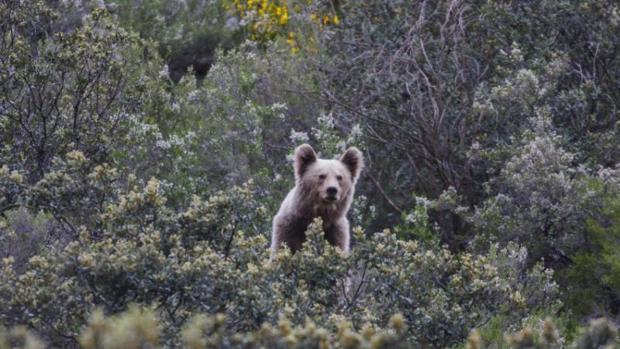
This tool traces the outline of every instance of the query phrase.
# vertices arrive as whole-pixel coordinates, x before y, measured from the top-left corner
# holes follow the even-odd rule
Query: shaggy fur
[[[299,250],[305,239],[305,231],[314,218],[321,217],[326,238],[332,245],[336,245],[345,252],[349,252],[350,236],[349,223],[346,215],[350,207],[353,197],[356,183],[363,166],[363,160],[362,153],[355,147],[350,148],[337,160],[318,159],[316,154],[310,145],[304,144],[295,149],[295,173],[296,185],[287,195],[273,221],[271,252],[272,258],[284,242],[293,251]]]

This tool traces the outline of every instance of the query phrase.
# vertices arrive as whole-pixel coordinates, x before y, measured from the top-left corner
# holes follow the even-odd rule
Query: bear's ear
[[[311,146],[307,144],[302,144],[295,149],[295,161],[294,159],[295,167],[295,173],[298,178],[301,178],[306,171],[309,165],[313,163],[317,160],[317,156],[315,152]]]
[[[358,148],[354,147],[349,147],[341,157],[340,160],[349,170],[351,172],[353,183],[357,180],[361,171],[364,167],[363,156],[361,152]]]

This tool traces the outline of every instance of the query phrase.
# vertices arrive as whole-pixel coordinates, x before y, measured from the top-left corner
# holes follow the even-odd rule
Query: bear
[[[338,247],[344,252],[348,252],[350,248],[350,237],[349,222],[346,216],[352,202],[357,181],[364,166],[363,155],[356,147],[350,147],[343,153],[339,159],[319,159],[313,148],[306,143],[295,148],[294,157],[295,185],[285,198],[273,220],[273,224],[271,244],[271,261],[278,250],[284,243],[294,252],[300,249],[305,239],[305,232],[310,223],[317,217],[322,217],[325,236],[329,243]]]

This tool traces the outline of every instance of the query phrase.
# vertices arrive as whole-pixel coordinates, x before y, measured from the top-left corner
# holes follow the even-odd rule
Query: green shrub
[[[210,316],[200,314],[192,317],[182,331],[182,347],[194,349],[215,348],[343,348],[415,348],[413,344],[406,342],[403,337],[407,328],[407,323],[400,313],[392,316],[386,326],[378,327],[367,324],[359,330],[355,330],[346,320],[335,319],[328,324],[318,325],[308,319],[303,325],[295,325],[283,315],[275,325],[265,324],[258,330],[249,332],[229,332],[226,325],[231,321],[221,314]],[[86,349],[97,348],[123,348],[132,349],[165,347],[161,340],[160,322],[152,310],[133,306],[127,311],[116,316],[106,317],[101,310],[95,310],[80,335],[79,346]],[[532,327],[526,327],[515,333],[506,333],[504,337],[494,342],[487,342],[482,339],[478,330],[472,330],[463,347],[468,349],[501,348],[529,349],[566,348],[584,349],[607,348],[616,348],[619,343],[616,327],[603,317],[590,322],[589,326],[583,328],[577,341],[570,346],[560,337],[553,321],[547,319]],[[0,329],[0,348],[22,348],[26,349],[43,348],[43,343],[22,326],[7,332]]]
[[[35,215],[30,213],[27,209],[21,207],[11,210],[4,211],[4,217],[0,218],[0,258],[7,258],[10,256],[14,261],[14,265],[19,268],[26,263],[29,258],[38,253],[45,247],[48,242],[62,240],[68,237],[58,236],[63,230],[56,226],[49,214],[44,214],[42,211]]]
[[[580,330],[579,338],[570,346],[561,335],[558,329],[552,320],[548,318],[533,326],[526,326],[515,333],[507,334],[495,341],[487,342],[482,339],[479,331],[474,329],[468,338],[466,346],[467,349],[497,348],[532,349],[561,348],[590,349],[591,348],[615,348],[620,344],[616,326],[608,320],[604,318],[594,319]]]
[[[317,323],[324,323],[334,317],[346,319],[357,329],[365,323],[380,327],[393,313],[402,312],[409,326],[405,337],[408,342],[437,347],[456,344],[465,338],[470,329],[484,323],[497,313],[506,314],[506,325],[518,323],[531,311],[554,306],[558,287],[551,280],[552,272],[539,265],[524,275],[527,252],[512,245],[502,249],[494,247],[485,255],[453,254],[442,248],[423,248],[413,241],[401,241],[388,231],[368,237],[356,229],[356,246],[348,257],[324,241],[320,223],[311,227],[304,248],[296,254],[282,253],[273,264],[268,264],[268,219],[264,206],[255,200],[250,186],[230,189],[207,198],[195,197],[187,208],[176,211],[167,206],[166,189],[154,178],[143,184],[134,178],[113,181],[91,213],[77,228],[77,239],[66,244],[55,244],[35,255],[21,269],[16,269],[12,258],[6,258],[0,283],[0,318],[7,325],[27,324],[48,342],[64,346],[77,341],[80,325],[85,323],[90,312],[99,307],[112,314],[125,310],[132,303],[154,306],[161,321],[164,341],[171,345],[179,341],[179,329],[193,313],[223,313],[233,321],[226,327],[231,331],[255,331],[265,322],[274,324],[282,314],[298,325],[308,318]],[[86,209],[85,198],[107,177],[81,174],[79,168],[88,168],[88,160],[80,158],[76,164],[72,152],[66,161],[55,161],[66,166],[51,172],[41,182],[50,184],[49,177],[65,179],[51,186],[56,194],[49,197],[38,182],[28,194],[35,203],[46,197],[47,206],[60,208],[69,221],[76,220],[69,213]],[[74,183],[81,178],[89,178],[80,191],[75,191]],[[65,190],[73,196],[74,200],[66,200]]]
[[[591,314],[618,317],[617,305],[620,296],[618,292],[620,285],[620,261],[617,253],[619,246],[620,232],[617,227],[620,217],[620,203],[615,195],[604,199],[604,205],[600,213],[603,216],[597,219],[593,217],[587,220],[584,246],[573,256],[573,263],[565,272],[565,281],[568,286],[567,293],[567,303],[579,318]],[[600,187],[600,183],[595,185]]]
[[[170,77],[175,83],[188,73],[192,73],[201,80],[207,73],[216,60],[216,50],[220,48],[231,49],[241,41],[233,26],[229,25],[230,18],[221,0],[157,1],[114,0],[110,1],[121,26],[138,33],[143,38],[153,41],[158,44],[159,53],[163,58],[169,68]]]
[[[114,24],[105,10],[98,9],[85,19],[84,25],[65,32],[62,28],[46,27],[46,21],[53,23],[59,15],[43,5],[41,1],[27,2],[9,1],[0,7],[3,20],[1,41],[2,51],[11,53],[0,61],[2,117],[0,121],[0,136],[3,140],[2,155],[3,165],[12,165],[11,170],[22,170],[28,183],[36,182],[48,172],[54,157],[77,149],[96,164],[109,160],[113,144],[122,141],[128,130],[123,126],[127,115],[140,110],[143,90],[139,87],[148,76],[141,68],[144,57],[143,47],[136,38]],[[49,29],[41,32],[38,27]]]

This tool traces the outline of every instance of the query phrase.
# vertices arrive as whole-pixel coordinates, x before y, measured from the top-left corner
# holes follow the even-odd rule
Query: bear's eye
[[[320,176],[319,174],[319,179],[323,180],[326,179],[326,175],[325,174],[321,174]]]
[[[340,175],[337,175],[337,180],[340,181],[344,178]]]

